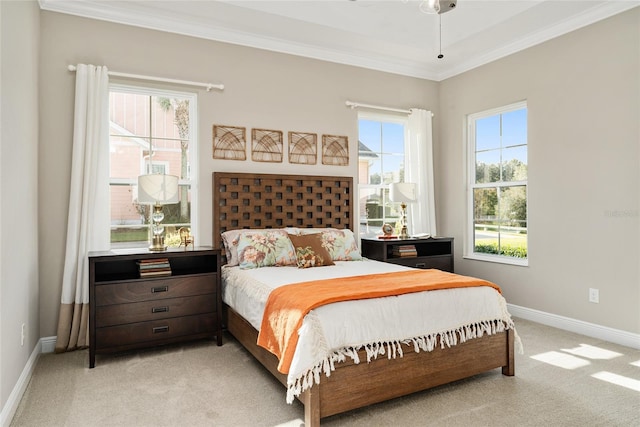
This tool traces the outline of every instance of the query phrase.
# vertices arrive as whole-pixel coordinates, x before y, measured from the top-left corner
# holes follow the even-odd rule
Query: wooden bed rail
[[[319,426],[322,418],[424,390],[476,375],[500,367],[504,375],[513,376],[515,371],[513,352],[514,336],[513,329],[507,331],[474,339],[442,349],[437,345],[433,351],[415,353],[412,346],[407,345],[403,357],[389,360],[385,357],[374,359],[369,363],[363,362],[356,364],[349,360],[337,365],[330,377],[322,375],[320,383],[303,392],[298,399],[305,405],[305,426]],[[225,305],[226,321],[229,332],[270,372],[286,387],[286,376],[277,370],[278,358],[256,344],[258,332],[244,319],[232,309]],[[360,350],[360,359],[366,361],[366,351]]]

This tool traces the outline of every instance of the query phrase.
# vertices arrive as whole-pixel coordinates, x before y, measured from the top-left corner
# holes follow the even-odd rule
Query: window
[[[196,151],[196,109],[197,103],[195,94],[165,91],[129,86],[111,85],[109,102],[110,126],[109,132],[110,158],[111,248],[134,247],[147,247],[149,240],[149,222],[150,206],[137,204],[137,176],[144,174],[155,173],[179,176],[180,200],[178,204],[164,206],[165,243],[171,247],[179,246],[180,238],[178,230],[182,227],[190,227],[192,235],[196,235],[193,214],[196,210],[195,181],[196,174],[193,168]]]
[[[385,222],[396,226],[400,217],[399,206],[388,201],[389,184],[396,182],[404,182],[405,142],[407,118],[388,115],[359,113],[359,159],[358,192],[360,223],[360,233],[362,237],[374,236],[381,233],[381,227]]]
[[[468,202],[470,223],[466,241],[465,255],[470,258],[522,265],[527,265],[527,105],[523,102],[500,108],[470,115],[468,119],[468,165],[469,189]]]

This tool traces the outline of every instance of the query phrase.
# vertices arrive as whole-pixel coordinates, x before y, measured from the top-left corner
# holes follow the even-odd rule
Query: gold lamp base
[[[401,205],[402,212],[401,215],[401,230],[399,236],[400,239],[407,239],[409,238],[406,217],[406,207],[407,207],[406,203],[402,202]]]
[[[154,252],[163,252],[167,250],[167,246],[165,244],[164,231],[164,227],[160,224],[164,218],[164,214],[162,211],[163,208],[161,204],[156,203],[153,208],[152,218],[151,233],[152,235],[151,240],[151,244],[149,247],[149,251]]]
[[[167,247],[164,243],[164,236],[160,235],[157,235],[152,238],[152,240],[151,244],[148,249],[151,252],[163,252],[167,251]]]

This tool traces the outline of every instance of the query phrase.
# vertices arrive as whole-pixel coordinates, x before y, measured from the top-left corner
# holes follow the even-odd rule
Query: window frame
[[[199,206],[198,187],[199,189],[197,154],[199,148],[198,143],[198,99],[197,92],[170,90],[132,84],[109,82],[109,93],[116,92],[127,93],[148,96],[188,99],[189,103],[189,146],[187,158],[187,178],[179,178],[179,186],[188,186],[190,195],[190,229],[195,241],[199,241]],[[109,172],[108,184],[110,189],[113,185],[128,185],[137,190],[137,177],[132,179],[112,178]],[[148,173],[149,163],[141,158],[140,173]],[[148,247],[148,241],[138,247],[141,249]],[[114,226],[109,220],[109,235]],[[109,145],[111,149],[111,134],[109,130]],[[110,247],[115,248],[109,237]],[[176,172],[169,170],[170,175]],[[164,164],[165,171],[168,165]],[[166,163],[161,161],[160,164]]]
[[[529,193],[528,183],[529,145],[528,131],[529,125],[529,114],[527,101],[523,100],[515,103],[467,115],[466,120],[466,154],[465,163],[467,190],[466,198],[467,210],[467,217],[464,236],[463,258],[467,259],[483,261],[520,266],[529,266],[529,217],[528,213],[529,207],[528,199]],[[520,258],[504,255],[475,252],[474,190],[481,188],[510,188],[508,187],[524,186],[527,209],[527,258]],[[527,138],[526,142],[527,152],[527,180],[504,181],[485,183],[476,183],[476,122],[481,119],[516,111],[526,109]]]
[[[358,135],[360,132],[360,121],[365,120],[386,123],[398,124],[403,126],[403,155],[402,163],[406,171],[406,154],[408,150],[409,139],[408,136],[409,121],[408,116],[395,113],[391,113],[364,111],[359,111],[357,119],[358,121]],[[384,184],[384,170],[382,170],[381,184],[361,184],[359,180],[360,169],[358,164],[358,177],[357,188],[358,192],[357,197],[358,203],[356,204],[358,211],[357,217],[359,227],[363,226],[360,221],[367,212],[361,212],[360,201],[361,189],[374,190],[376,193],[382,190],[386,196],[383,205],[383,223],[387,222],[384,209],[385,203],[389,203],[388,198],[389,184]],[[366,233],[361,228],[358,235],[362,238],[370,238],[377,234],[373,232]],[[397,216],[390,216],[387,218],[393,218],[397,222],[400,218],[399,212]],[[395,208],[399,211],[399,206]],[[359,143],[361,138],[358,136]],[[382,153],[375,152],[377,155]]]

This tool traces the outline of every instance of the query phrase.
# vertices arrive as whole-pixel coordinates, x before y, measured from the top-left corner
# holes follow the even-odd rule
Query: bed
[[[255,319],[241,315],[241,310],[224,303],[225,327],[238,341],[287,388],[287,398],[294,396],[303,403],[305,426],[318,426],[323,418],[473,376],[500,367],[503,375],[514,376],[514,345],[517,337],[512,323],[464,340],[462,332],[446,339],[447,345],[443,344],[444,336],[438,335],[436,345],[428,351],[416,351],[415,342],[402,342],[397,349],[388,347],[384,357],[371,357],[371,347],[358,348],[355,355],[340,359],[339,363],[332,364],[329,375],[321,374],[304,386],[292,392],[291,378],[277,369],[280,361],[275,355],[258,345],[259,333]],[[225,249],[221,237],[227,231],[245,229],[283,229],[290,230],[325,229],[350,230],[353,226],[353,181],[351,177],[306,176],[269,174],[226,173],[214,172],[213,177],[213,224],[214,246]],[[259,276],[266,277],[269,270],[264,269]],[[306,269],[317,271],[334,267]],[[223,273],[224,280],[231,276]]]

